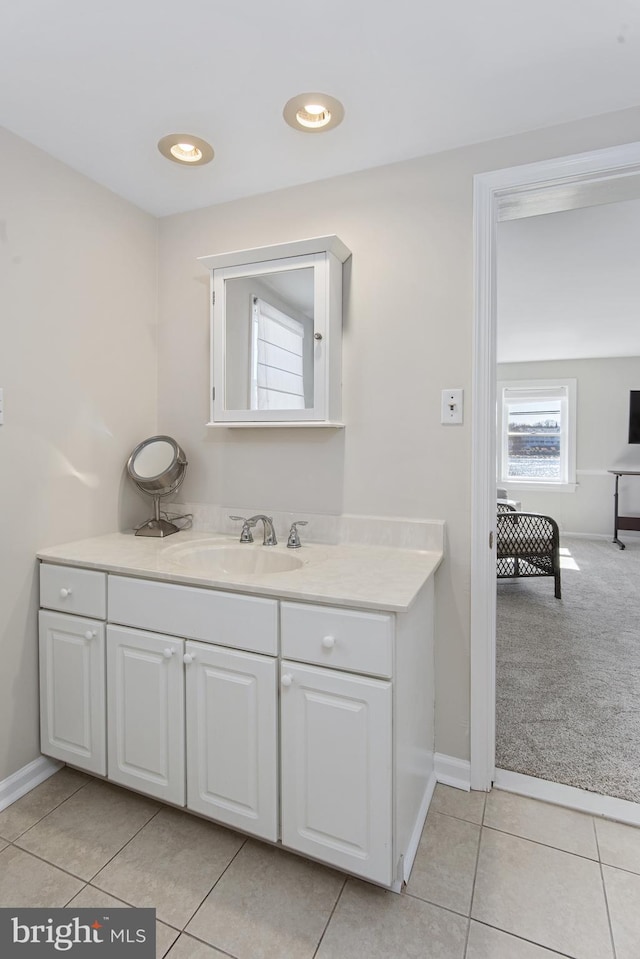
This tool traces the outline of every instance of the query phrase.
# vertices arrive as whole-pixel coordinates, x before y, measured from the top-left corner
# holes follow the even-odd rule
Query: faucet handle
[[[256,525],[255,522],[251,522],[249,519],[239,516],[233,515],[229,515],[229,518],[234,521],[238,521],[243,523],[242,530],[240,536],[240,543],[253,543],[253,538],[251,528]]]
[[[287,545],[288,548],[301,548],[301,543],[297,528],[299,526],[303,526],[308,525],[308,521],[296,521],[291,524]]]

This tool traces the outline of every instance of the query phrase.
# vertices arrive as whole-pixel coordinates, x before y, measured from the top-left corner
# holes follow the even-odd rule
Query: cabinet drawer
[[[114,623],[266,654],[277,655],[277,601],[268,599],[139,579],[109,575],[109,620]]]
[[[47,608],[102,619],[106,619],[106,573],[72,567],[40,563],[40,606]]]
[[[287,658],[336,668],[388,677],[392,674],[393,615],[334,609],[326,607],[293,603],[281,603],[281,633],[282,655]]]

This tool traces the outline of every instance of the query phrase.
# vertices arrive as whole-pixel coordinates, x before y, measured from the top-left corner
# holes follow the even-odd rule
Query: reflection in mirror
[[[149,478],[156,477],[165,472],[172,464],[176,456],[174,447],[167,440],[155,440],[142,448],[137,454],[132,465],[133,470],[139,478]]]
[[[314,298],[314,267],[308,267],[261,275],[225,279],[226,327],[226,386],[225,401],[227,409],[248,410],[289,410],[314,408],[313,360]]]

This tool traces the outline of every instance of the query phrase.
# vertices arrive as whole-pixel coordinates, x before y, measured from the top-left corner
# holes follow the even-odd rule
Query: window
[[[531,380],[498,383],[498,417],[499,431],[498,454],[498,479],[500,483],[538,489],[571,490],[575,489],[575,409],[576,381]]]
[[[304,383],[304,328],[302,323],[280,311],[261,298],[254,296],[252,302],[251,394],[250,408],[260,410],[305,409]]]

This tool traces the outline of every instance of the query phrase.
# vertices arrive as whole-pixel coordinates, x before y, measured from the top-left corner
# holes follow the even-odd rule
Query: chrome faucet
[[[240,539],[240,543],[253,543],[253,536],[251,530],[255,524],[243,517],[234,515],[230,515],[229,518],[235,521],[238,521],[243,523]]]
[[[260,514],[259,514],[248,519],[246,523],[251,527],[255,526],[260,519],[263,523],[264,532],[263,541],[263,545],[268,546],[272,546],[277,545],[277,540],[272,517]]]
[[[302,546],[298,532],[298,526],[304,526],[308,525],[308,521],[301,521],[301,520],[292,523],[289,534],[287,545],[288,548],[299,548]]]

